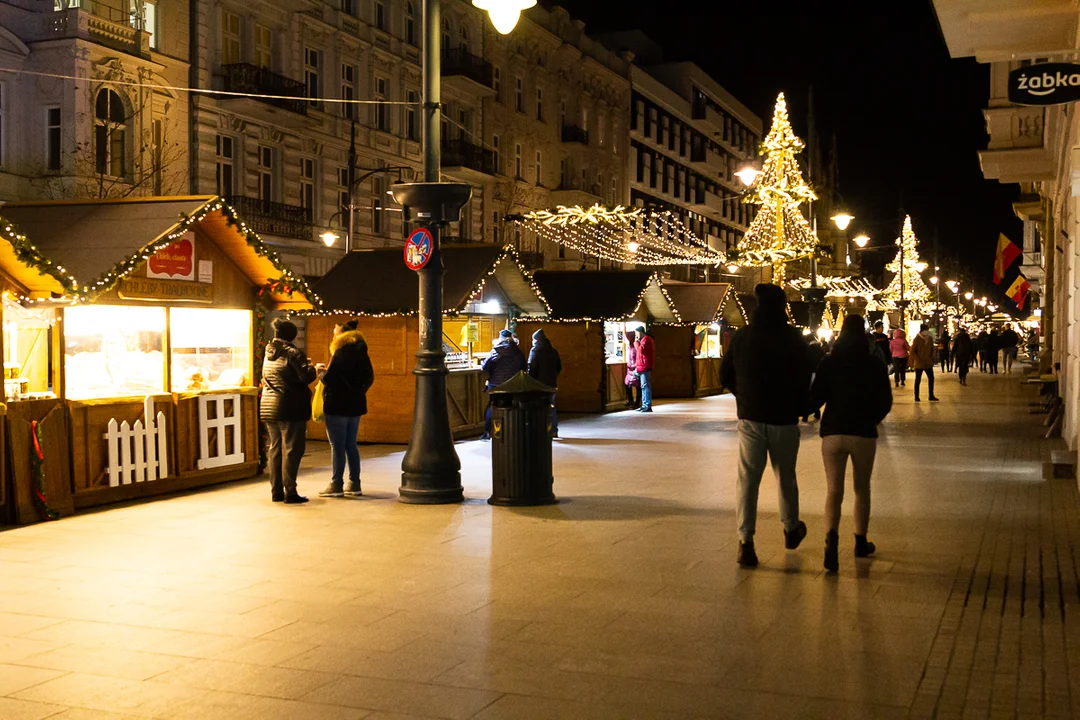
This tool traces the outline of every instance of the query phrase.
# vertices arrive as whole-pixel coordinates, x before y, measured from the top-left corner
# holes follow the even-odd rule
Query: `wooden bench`
[[[1044,479],[1064,479],[1076,477],[1077,454],[1075,451],[1061,450],[1056,450],[1051,452],[1051,459],[1044,469]]]

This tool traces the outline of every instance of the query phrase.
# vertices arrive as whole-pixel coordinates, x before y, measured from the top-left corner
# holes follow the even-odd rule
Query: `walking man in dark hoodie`
[[[721,382],[736,396],[739,439],[739,466],[736,516],[739,534],[738,563],[747,568],[758,565],[754,544],[759,486],[768,459],[779,482],[780,512],[784,528],[785,548],[795,550],[808,533],[805,523],[799,520],[799,501],[796,474],[796,463],[800,441],[799,418],[808,408],[811,370],[807,344],[800,333],[787,322],[785,292],[777,285],[759,284],[755,290],[758,305],[751,323],[736,333],[721,364]]]
[[[297,334],[297,327],[292,322],[279,318],[273,322],[275,337],[267,344],[263,368],[262,393],[260,404],[260,417],[266,424],[270,440],[268,458],[273,501],[293,504],[306,503],[308,498],[298,495],[296,482],[299,466],[306,447],[306,423],[311,417],[311,396],[310,385],[316,378],[317,372],[304,353],[293,344]]]
[[[512,332],[508,329],[502,329],[492,351],[482,365],[482,369],[487,377],[487,389],[489,390],[504,383],[512,378],[519,372],[526,370],[526,359],[519,348]],[[491,425],[491,407],[489,398],[489,403],[485,418],[485,431],[480,439],[486,440],[490,439]]]
[[[539,382],[552,388],[557,388],[558,377],[562,369],[560,356],[541,328],[532,335],[533,343],[528,359],[528,374]],[[556,393],[552,392],[550,396],[552,437],[558,438],[558,417],[555,402]]]

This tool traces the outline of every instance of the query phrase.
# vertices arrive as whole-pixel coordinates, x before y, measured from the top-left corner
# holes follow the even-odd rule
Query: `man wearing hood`
[[[558,352],[553,346],[542,329],[538,329],[532,336],[533,344],[528,359],[528,374],[539,382],[552,388],[557,388],[558,377],[562,370],[561,359]],[[558,418],[555,403],[555,395],[553,391],[550,398],[551,408],[552,437],[558,437]]]
[[[784,528],[785,548],[795,550],[807,534],[806,524],[800,520],[796,465],[800,439],[799,419],[808,409],[811,370],[807,344],[800,332],[787,322],[786,296],[780,286],[760,283],[755,289],[758,304],[751,323],[736,333],[722,361],[721,382],[736,396],[739,439],[739,465],[736,512],[739,536],[737,562],[744,567],[755,567],[758,561],[754,547],[758,493],[766,461],[770,460],[779,484],[780,514]]]
[[[310,384],[316,380],[317,372],[304,353],[293,344],[297,334],[297,326],[291,322],[278,317],[273,324],[275,336],[267,345],[263,367],[262,392],[260,406],[260,417],[266,424],[270,440],[268,458],[273,501],[293,504],[306,503],[308,498],[298,495],[296,481],[299,466],[306,447],[306,423],[311,417],[311,397]]]
[[[921,402],[920,393],[923,373],[927,377],[930,401],[935,402],[939,400],[934,394],[934,364],[935,342],[927,324],[923,323],[911,346],[909,358],[909,366],[914,369],[916,374],[914,390],[914,402]]]
[[[519,348],[512,332],[508,329],[504,329],[499,332],[498,338],[494,344],[492,351],[482,365],[482,369],[487,377],[487,389],[491,389],[504,383],[526,369],[526,360],[522,352]],[[491,423],[491,410],[490,400],[485,419],[485,432],[481,439],[490,439]]]

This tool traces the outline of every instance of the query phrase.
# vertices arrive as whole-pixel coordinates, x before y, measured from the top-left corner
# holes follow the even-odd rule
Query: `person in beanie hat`
[[[796,463],[800,442],[799,419],[809,408],[811,369],[808,346],[799,331],[788,323],[786,311],[787,298],[781,287],[770,284],[760,284],[754,289],[758,304],[750,324],[735,334],[721,364],[721,381],[736,397],[739,440],[739,463],[736,510],[739,538],[737,561],[743,567],[755,567],[758,561],[754,546],[759,485],[769,458],[779,483],[780,509],[786,549],[795,550],[807,534],[806,524],[799,519],[799,498],[796,474]]]
[[[491,389],[513,378],[517,373],[525,370],[527,365],[525,357],[519,348],[512,332],[508,329],[502,329],[494,343],[492,351],[482,365],[482,369],[487,377],[486,389]],[[491,406],[489,397],[489,403],[485,417],[485,431],[481,438],[485,440],[490,439],[491,425]]]
[[[311,385],[317,377],[317,371],[303,352],[293,344],[298,332],[296,325],[279,317],[273,323],[275,337],[267,344],[263,369],[260,417],[266,423],[270,441],[268,453],[268,461],[273,501],[293,504],[306,503],[308,498],[298,495],[296,483],[298,469],[306,447],[306,425],[311,416]]]
[[[546,336],[543,329],[537,329],[532,337],[533,343],[528,359],[527,368],[528,374],[539,382],[552,388],[557,388],[558,377],[562,369],[560,356]],[[558,437],[558,418],[555,403],[555,392],[550,393],[551,411],[552,437]]]

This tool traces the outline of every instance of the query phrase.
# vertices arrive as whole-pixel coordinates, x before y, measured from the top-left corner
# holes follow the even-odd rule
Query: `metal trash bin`
[[[493,491],[488,504],[506,506],[525,506],[551,504],[557,502],[553,492],[551,402],[551,395],[556,391],[520,371],[515,377],[491,390],[492,416],[491,446]]]

